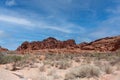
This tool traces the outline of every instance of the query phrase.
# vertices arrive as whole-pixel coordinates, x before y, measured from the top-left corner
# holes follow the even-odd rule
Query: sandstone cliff
[[[36,50],[51,49],[60,49],[58,50],[63,49],[65,49],[69,51],[71,50],[75,50],[73,52],[77,50],[75,49],[79,50],[80,53],[82,51],[80,50],[85,51],[98,51],[102,52],[111,51],[115,51],[119,49],[120,49],[120,36],[116,36],[114,37],[109,37],[103,38],[93,41],[89,43],[85,42],[79,43],[81,44],[77,44],[76,45],[75,40],[72,39],[64,41],[61,41],[51,37],[48,38],[43,40],[44,41],[39,41],[27,42],[27,41],[21,44],[22,45],[18,47],[17,50],[18,51],[25,51]]]
[[[61,41],[51,37],[50,37],[46,39],[45,39],[42,41],[37,41],[29,42],[25,41],[22,45],[17,48],[17,51],[26,50],[34,50],[47,49],[56,49],[69,48],[75,47],[76,45],[75,41],[71,39],[66,41]]]
[[[83,50],[90,50],[103,51],[115,51],[119,49],[120,49],[120,36],[116,36],[114,37],[108,37],[96,40],[92,42],[88,43],[84,43],[84,44],[85,45],[81,44],[79,45],[83,45],[81,48]]]

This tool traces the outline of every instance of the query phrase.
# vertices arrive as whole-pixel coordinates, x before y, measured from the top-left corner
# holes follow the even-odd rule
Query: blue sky
[[[120,35],[120,0],[0,0],[0,45],[7,48],[11,50],[15,50],[22,42],[27,41],[33,41],[42,40],[48,37],[54,37],[60,40],[75,39],[77,43],[83,42],[84,41],[89,42],[96,39],[104,37],[111,36]]]

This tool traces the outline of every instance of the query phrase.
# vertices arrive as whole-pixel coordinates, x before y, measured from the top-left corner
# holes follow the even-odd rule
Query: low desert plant
[[[77,78],[81,78],[88,77],[86,78],[93,77],[98,77],[100,73],[100,69],[96,66],[90,65],[81,65],[81,66],[73,68],[70,72],[65,75],[65,79],[63,80],[73,80]]]
[[[71,62],[66,60],[59,60],[61,61],[56,61],[54,62],[54,66],[60,69],[66,69],[70,67],[71,66]]]
[[[41,65],[43,66],[40,66],[39,70],[41,71],[39,72],[45,72],[46,70],[46,69],[45,65]]]
[[[110,66],[112,65],[106,64],[102,67],[102,70],[107,74],[111,74],[113,71],[112,67]]]
[[[4,64],[8,63],[21,61],[23,58],[22,56],[16,55],[8,55],[0,54],[0,64]]]
[[[53,66],[60,69],[66,69],[70,67],[71,67],[71,62],[68,60],[62,59],[64,60],[54,61],[48,60],[50,61],[47,60],[43,62],[45,64],[43,65],[48,65]]]

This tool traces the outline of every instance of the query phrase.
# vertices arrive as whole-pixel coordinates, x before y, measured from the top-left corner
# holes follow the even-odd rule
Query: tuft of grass
[[[81,66],[73,68],[70,72],[65,75],[65,79],[63,80],[73,80],[77,78],[81,78],[88,77],[86,78],[94,77],[98,77],[100,73],[100,69],[96,66],[90,65],[81,65]]]

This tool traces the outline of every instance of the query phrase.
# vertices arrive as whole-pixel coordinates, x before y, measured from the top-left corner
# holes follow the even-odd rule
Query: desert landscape
[[[0,80],[120,80],[120,0],[0,0]]]
[[[116,36],[114,37],[108,37],[96,40],[92,42],[88,43],[84,42],[79,44],[76,44],[74,40],[60,41],[54,38],[50,37],[42,41],[38,41],[28,42],[26,41],[18,47],[15,51],[11,51],[7,49],[0,47],[0,80],[119,80],[120,78],[120,36]]]

